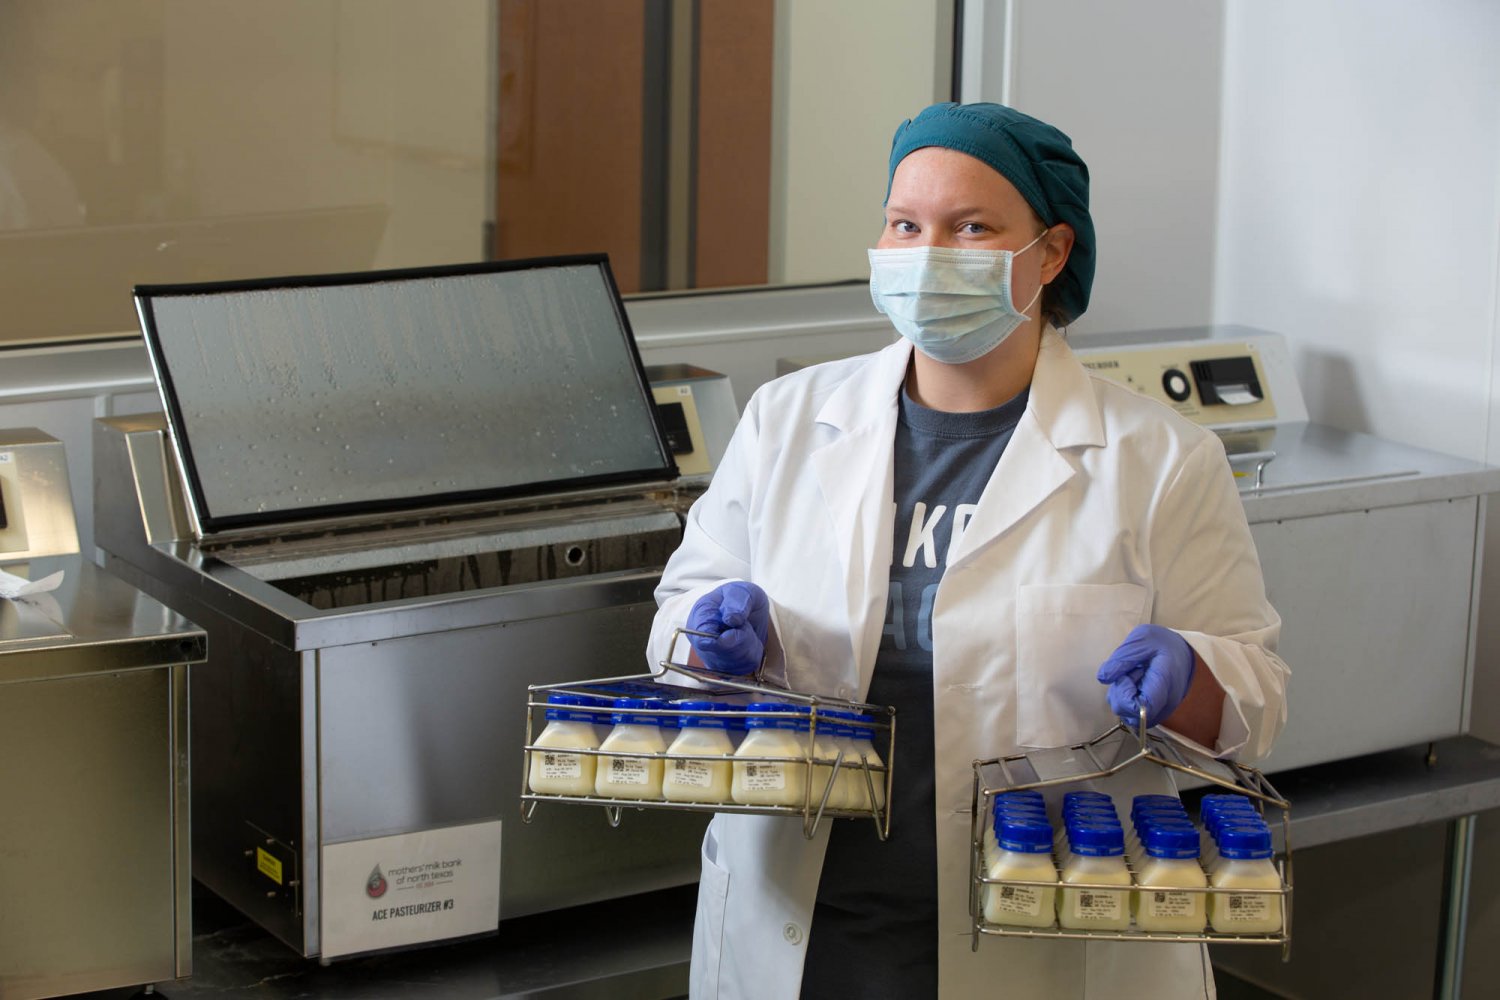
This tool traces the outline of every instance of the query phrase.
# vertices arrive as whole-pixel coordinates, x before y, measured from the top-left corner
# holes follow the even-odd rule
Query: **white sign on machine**
[[[494,821],[324,846],[322,850],[322,957],[328,958],[495,931],[499,920],[501,822]]]

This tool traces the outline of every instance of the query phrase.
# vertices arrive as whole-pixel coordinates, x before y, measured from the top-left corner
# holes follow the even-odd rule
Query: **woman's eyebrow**
[[[991,210],[979,204],[974,206],[946,207],[941,210],[943,215],[951,217],[981,215]],[[886,208],[886,214],[910,215],[914,211],[906,206],[895,203],[887,203]]]

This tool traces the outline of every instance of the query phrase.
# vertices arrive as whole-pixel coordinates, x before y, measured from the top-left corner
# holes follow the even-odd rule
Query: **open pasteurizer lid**
[[[589,255],[447,267],[135,288],[136,303],[184,481],[194,536],[200,538],[220,531],[477,503],[596,487],[671,481],[678,473],[658,420],[632,333],[605,255]]]

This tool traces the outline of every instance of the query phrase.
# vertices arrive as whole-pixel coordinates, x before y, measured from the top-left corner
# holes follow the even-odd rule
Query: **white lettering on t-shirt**
[[[913,567],[918,549],[921,549],[925,567],[935,568],[937,563],[934,533],[939,522],[947,511],[946,505],[938,504],[932,510],[931,519],[926,518],[927,506],[925,502],[918,501],[914,508],[912,521],[902,565],[906,568]]]
[[[923,590],[917,625],[917,643],[922,650],[929,653],[933,650],[932,633],[932,615],[938,585],[934,583],[926,586]]]
[[[907,640],[904,615],[903,584],[899,581],[892,581],[889,586],[887,612],[883,635],[889,637],[895,649],[902,651],[907,649]]]
[[[945,565],[949,565],[954,561],[955,553],[970,520],[977,509],[977,504],[968,503],[957,505],[954,509],[951,537],[947,555],[945,559]]]

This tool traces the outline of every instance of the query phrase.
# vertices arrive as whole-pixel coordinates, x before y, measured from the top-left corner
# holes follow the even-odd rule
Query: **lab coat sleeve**
[[[734,580],[755,581],[753,561],[753,515],[760,440],[758,425],[762,392],[751,398],[706,492],[695,502],[686,517],[682,542],[668,561],[654,596],[658,606],[646,652],[650,670],[660,672],[660,664],[670,652],[677,663],[685,662],[689,651],[684,638],[671,649],[673,630],[684,625],[695,602],[721,584]],[[778,637],[778,611],[774,595],[769,595],[771,604],[771,624],[767,640],[767,677],[784,676],[783,655]],[[669,674],[664,680],[679,680]]]
[[[1152,563],[1157,569],[1153,622],[1177,630],[1200,655],[1226,694],[1215,755],[1257,760],[1269,753],[1286,720],[1286,692],[1290,669],[1275,653],[1282,620],[1267,600],[1259,559],[1220,439],[1208,434],[1187,456],[1166,489],[1154,515],[1151,536]]]

